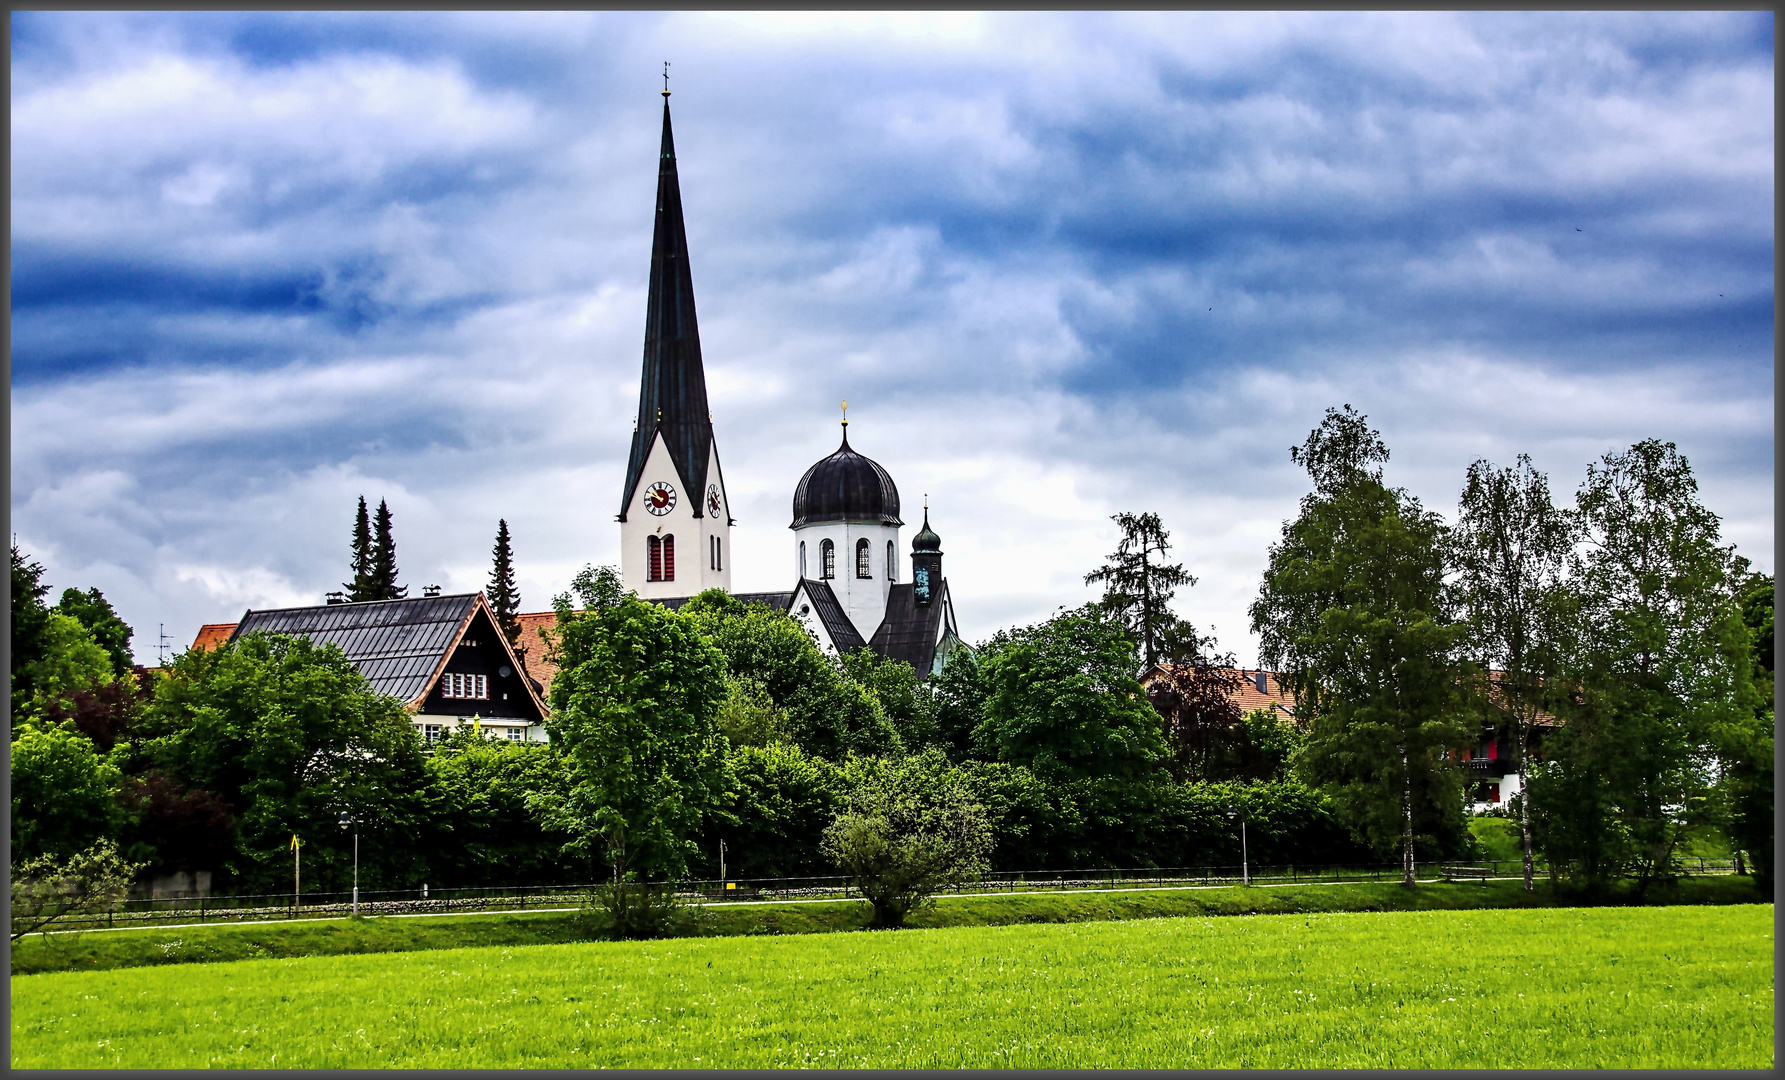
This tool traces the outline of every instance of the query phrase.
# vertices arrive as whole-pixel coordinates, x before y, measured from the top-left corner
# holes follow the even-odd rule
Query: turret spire
[[[688,492],[694,495],[694,514],[701,517],[702,505],[697,494],[705,489],[713,438],[704,377],[669,108],[666,63],[663,118],[654,232],[647,306],[647,319],[637,427],[633,438],[620,511],[623,521],[659,430],[662,434],[672,461]]]

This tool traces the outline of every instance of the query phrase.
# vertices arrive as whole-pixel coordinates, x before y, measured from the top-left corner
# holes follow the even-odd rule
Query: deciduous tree
[[[585,568],[572,582],[582,608],[573,607],[570,594],[559,595],[552,645],[559,668],[551,689],[550,736],[569,771],[569,786],[561,800],[535,806],[552,826],[570,835],[565,852],[605,860],[617,886],[633,875],[644,881],[678,875],[696,853],[692,841],[706,816],[723,805],[728,787],[724,740],[716,719],[727,692],[725,658],[700,632],[694,621],[623,591],[612,568]]]
[[[1279,668],[1310,731],[1299,764],[1306,777],[1329,795],[1352,828],[1377,850],[1401,849],[1404,884],[1414,886],[1415,844],[1422,831],[1439,847],[1463,835],[1460,783],[1446,752],[1461,740],[1463,669],[1454,657],[1463,632],[1449,617],[1444,592],[1444,525],[1406,492],[1383,485],[1380,467],[1389,450],[1363,415],[1347,407],[1332,410],[1290,457],[1307,469],[1315,486],[1270,552],[1268,569],[1250,613],[1265,664]]]
[[[874,925],[884,928],[900,927],[909,913],[929,901],[938,889],[975,879],[985,871],[993,837],[983,809],[973,798],[965,778],[937,748],[899,760],[857,759],[846,772],[847,791],[841,808],[824,832],[823,849],[828,858],[844,869],[874,909]]]
[[[69,588],[64,591],[55,610],[76,619],[86,628],[95,642],[110,655],[114,676],[121,678],[129,676],[134,668],[134,661],[130,646],[133,632],[96,587],[85,591]]]
[[[1161,717],[1148,703],[1133,673],[1133,644],[1116,616],[1094,605],[1061,613],[1043,623],[998,636],[983,665],[988,695],[976,742],[998,760],[1027,767],[1047,779],[1101,776],[1136,778],[1156,773],[1166,752]]]
[[[1468,624],[1468,647],[1482,668],[1500,673],[1482,685],[1486,706],[1507,718],[1523,775],[1529,777],[1533,722],[1543,711],[1546,695],[1556,695],[1571,619],[1566,582],[1567,563],[1579,535],[1573,515],[1553,505],[1546,476],[1534,469],[1528,456],[1520,455],[1515,467],[1499,468],[1482,459],[1468,466],[1457,523],[1450,535],[1457,593]],[[1529,790],[1518,800],[1525,891],[1534,891],[1534,849],[1530,821]]]

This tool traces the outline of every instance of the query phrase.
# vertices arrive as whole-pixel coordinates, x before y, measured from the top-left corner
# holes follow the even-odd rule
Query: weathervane
[[[670,62],[666,60],[664,63],[663,77],[665,85],[662,94],[666,99],[671,94],[668,86]]]

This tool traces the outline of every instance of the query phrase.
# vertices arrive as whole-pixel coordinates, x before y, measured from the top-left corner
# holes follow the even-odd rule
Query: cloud
[[[1331,405],[1350,400],[1384,429],[1395,479],[1447,513],[1468,461],[1530,452],[1566,493],[1596,456],[1649,435],[1679,442],[1732,541],[1772,568],[1773,66],[1770,14],[843,14],[821,18],[733,14],[24,13],[14,22],[13,109],[13,527],[61,584],[99,585],[139,627],[166,621],[180,636],[250,605],[315,600],[341,581],[354,498],[391,500],[406,581],[480,587],[499,516],[514,528],[523,597],[542,609],[582,563],[617,561],[616,502],[636,399],[659,121],[656,74],[671,57],[677,144],[714,419],[734,507],[738,588],[785,588],[790,490],[806,466],[835,447],[837,401],[851,400],[852,442],[889,468],[913,509],[930,493],[959,613],[971,638],[1090,597],[1081,579],[1115,543],[1109,513],[1158,509],[1199,582],[1179,609],[1247,655],[1246,609],[1270,544],[1304,488],[1286,453]]]

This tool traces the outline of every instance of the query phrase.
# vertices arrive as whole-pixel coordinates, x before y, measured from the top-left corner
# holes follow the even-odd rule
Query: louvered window
[[[441,688],[442,696],[446,698],[488,700],[489,696],[487,676],[457,673],[448,673],[442,677]]]
[[[647,580],[651,582],[675,581],[675,556],[673,535],[660,537],[654,536],[647,537]]]

